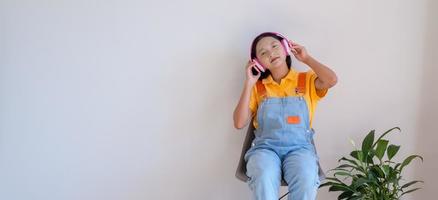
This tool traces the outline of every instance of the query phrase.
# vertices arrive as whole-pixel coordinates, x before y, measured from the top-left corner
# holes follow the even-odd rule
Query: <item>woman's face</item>
[[[262,65],[268,69],[272,69],[277,68],[282,66],[286,66],[287,68],[286,59],[286,55],[283,47],[280,41],[272,37],[264,37],[257,43],[256,48],[256,56],[258,60]]]

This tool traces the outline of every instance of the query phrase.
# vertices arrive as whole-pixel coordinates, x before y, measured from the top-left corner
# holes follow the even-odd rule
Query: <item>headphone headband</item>
[[[262,35],[268,34],[272,34],[281,38],[283,39],[279,42],[281,42],[285,51],[287,55],[290,55],[290,50],[287,38],[281,34],[277,32],[264,32],[260,34],[252,41],[250,49],[250,58],[253,59],[255,59],[252,56],[252,51],[253,47],[255,44],[255,39],[261,36]]]

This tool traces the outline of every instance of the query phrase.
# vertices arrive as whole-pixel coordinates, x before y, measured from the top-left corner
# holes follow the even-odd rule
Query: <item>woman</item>
[[[251,59],[246,66],[246,78],[243,91],[233,114],[234,126],[238,129],[245,127],[254,116],[255,137],[251,147],[245,154],[245,160],[247,164],[247,175],[250,179],[248,183],[255,200],[278,200],[278,193],[282,177],[287,182],[289,191],[289,200],[312,200],[316,198],[317,189],[319,185],[318,168],[318,160],[314,147],[311,142],[313,137],[312,120],[314,111],[319,100],[326,95],[327,91],[337,83],[337,78],[334,72],[308,54],[304,47],[287,39],[278,33],[268,32],[261,34],[255,38],[251,46]],[[307,65],[312,69],[304,73],[299,73],[292,67],[290,53],[298,60]],[[253,71],[257,72],[254,76]]]

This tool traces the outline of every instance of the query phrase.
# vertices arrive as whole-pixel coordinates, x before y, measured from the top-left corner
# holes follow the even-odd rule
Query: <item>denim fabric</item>
[[[310,128],[308,107],[303,97],[298,96],[296,97],[272,98],[267,98],[259,105],[257,118],[259,126],[254,132],[255,136],[251,148],[245,153],[245,160],[247,164],[247,176],[249,177],[248,184],[255,200],[278,200],[279,196],[279,190],[282,178],[287,182],[290,193],[288,197],[289,200],[312,200],[316,199],[317,190],[320,183],[318,173],[318,157],[312,142],[314,131]],[[289,117],[299,118],[299,122],[295,121],[288,121]]]

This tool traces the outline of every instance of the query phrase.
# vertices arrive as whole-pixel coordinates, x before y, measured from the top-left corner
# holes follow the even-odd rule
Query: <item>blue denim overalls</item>
[[[286,181],[290,193],[288,199],[291,200],[315,200],[317,191],[320,181],[318,174],[319,167],[318,162],[318,157],[314,145],[312,144],[314,131],[310,127],[309,111],[304,96],[305,89],[297,96],[293,96],[278,98],[266,97],[259,106],[257,112],[258,128],[254,131],[255,135],[251,148],[245,153],[245,160],[247,163],[247,176],[249,177],[248,184],[253,194],[253,199],[260,200],[277,200],[278,198],[280,184],[282,178]]]

